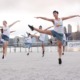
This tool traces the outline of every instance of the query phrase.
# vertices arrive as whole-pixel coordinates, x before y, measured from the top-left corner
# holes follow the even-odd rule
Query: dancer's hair
[[[32,34],[28,33],[28,37]]]
[[[7,21],[5,20],[2,22],[7,24]]]
[[[1,33],[3,33],[3,29],[1,29]]]
[[[54,10],[53,13],[55,13],[59,14],[60,13],[56,10]]]
[[[8,22],[4,20],[3,23],[3,25],[6,25],[7,23]]]
[[[42,29],[42,26],[40,24],[39,29]]]

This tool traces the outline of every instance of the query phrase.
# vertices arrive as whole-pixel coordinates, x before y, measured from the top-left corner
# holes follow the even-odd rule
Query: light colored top
[[[46,35],[41,33],[39,39],[41,41],[45,41],[45,37]]]
[[[64,34],[63,22],[61,18],[60,20],[54,20],[54,31],[56,31],[58,33]]]
[[[10,29],[7,25],[7,27],[3,27],[3,35],[5,35],[9,37],[10,35]]]
[[[25,38],[25,43],[32,43],[32,39],[31,36]]]

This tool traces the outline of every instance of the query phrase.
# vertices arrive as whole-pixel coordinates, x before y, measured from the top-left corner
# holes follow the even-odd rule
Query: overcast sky
[[[63,17],[71,15],[77,15],[79,14],[80,16],[80,0],[0,0],[0,25],[2,25],[2,21],[5,20],[9,21],[8,22],[8,24],[9,24],[17,20],[22,20],[20,21],[22,22],[18,23],[11,28],[11,30],[16,30],[16,32],[12,34],[11,33],[11,37],[17,35],[21,35],[25,34],[26,31],[33,33],[35,32],[31,32],[27,25],[30,24],[32,24],[37,27],[40,25],[41,25],[45,28],[49,27],[47,26],[52,26],[53,24],[49,22],[41,20],[37,20],[33,17],[40,16],[42,16],[50,18],[53,18],[52,12],[54,11],[52,10],[58,10],[60,14],[58,15],[61,17]],[[76,17],[78,18],[75,18],[68,20],[64,22],[64,26],[67,26],[67,24],[71,24],[73,27],[73,31],[74,31],[78,30],[76,28],[77,24],[80,24],[80,18]]]

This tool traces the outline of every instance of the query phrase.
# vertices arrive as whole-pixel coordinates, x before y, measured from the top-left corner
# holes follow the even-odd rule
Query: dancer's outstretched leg
[[[45,50],[43,41],[42,43],[42,57],[44,57]]]
[[[34,26],[28,25],[29,27],[32,31],[35,30],[41,33],[45,34],[52,35],[52,32],[49,30],[43,30],[32,27]]]

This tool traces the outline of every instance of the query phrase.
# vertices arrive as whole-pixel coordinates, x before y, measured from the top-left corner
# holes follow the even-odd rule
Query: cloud
[[[35,26],[39,26],[40,24],[44,26],[44,28],[49,27],[47,26],[52,25],[51,23],[44,21],[40,20],[36,20],[32,18],[38,16],[43,16],[53,18],[52,11],[54,10],[58,10],[60,13],[60,17],[62,17],[76,14],[80,14],[80,0],[0,0],[0,21],[4,20],[5,19],[6,19],[10,22],[8,23],[15,21],[16,19],[20,19],[25,22],[23,22],[23,23],[19,25],[14,27],[14,28],[11,28],[13,29],[15,28],[17,31],[18,32],[14,33],[14,35],[19,34],[25,33],[24,32],[26,29],[26,26],[29,22],[31,25],[31,23],[35,25]],[[80,20],[79,18],[75,18],[64,22],[64,25],[68,25],[66,24],[71,23],[73,25],[75,25],[78,21],[80,24]],[[29,32],[30,30],[27,28],[27,29]],[[20,30],[19,28],[20,26]]]
[[[65,11],[65,9],[73,9],[68,7],[72,6],[73,8],[74,9],[75,9],[75,5],[79,7],[78,8],[80,7],[80,0],[73,0],[75,1],[71,0],[0,0],[0,9],[2,9],[6,10],[4,9],[9,10],[7,9],[14,10],[19,10],[28,12],[37,13],[45,13],[46,10],[46,12],[49,11],[50,8],[50,11],[52,7],[54,11],[55,8],[56,9]]]

